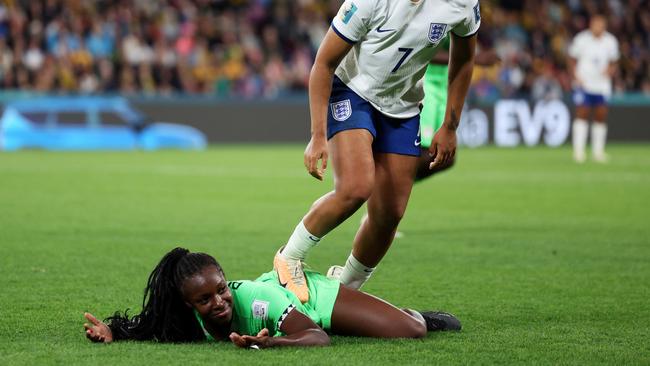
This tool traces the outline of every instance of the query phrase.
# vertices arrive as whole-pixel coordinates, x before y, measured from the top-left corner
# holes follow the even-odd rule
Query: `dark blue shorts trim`
[[[335,27],[333,23],[331,25],[332,30],[341,38],[346,42],[350,44],[354,44],[357,42],[350,39],[345,36]]]
[[[367,129],[373,136],[373,151],[383,153],[393,153],[403,155],[420,156],[420,115],[404,119],[388,117],[377,110],[368,102],[345,85],[339,78],[335,76],[332,87],[332,91],[329,102],[327,126],[328,140],[341,131],[356,129]]]

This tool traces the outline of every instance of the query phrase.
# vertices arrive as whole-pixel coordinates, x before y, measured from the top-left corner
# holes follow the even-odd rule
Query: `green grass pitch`
[[[608,148],[613,160],[607,165],[572,163],[569,148],[462,149],[455,169],[415,186],[407,214],[399,228],[406,234],[396,242],[365,289],[398,305],[421,309],[445,309],[458,315],[465,325],[461,333],[430,334],[425,340],[380,340],[334,337],[330,348],[249,351],[236,349],[232,344],[164,344],[123,342],[109,345],[92,344],[84,338],[82,312],[91,311],[102,318],[126,306],[139,311],[146,276],[164,253],[177,244],[215,255],[231,279],[249,279],[271,268],[274,251],[283,243],[314,200],[332,187],[330,171],[326,183],[309,178],[302,165],[302,146],[232,146],[214,147],[205,152],[47,153],[38,151],[0,154],[0,365],[69,364],[249,364],[325,364],[329,365],[422,364],[650,364],[650,147],[646,145],[615,145]],[[359,220],[359,212],[313,250],[307,262],[320,272],[346,259]]]

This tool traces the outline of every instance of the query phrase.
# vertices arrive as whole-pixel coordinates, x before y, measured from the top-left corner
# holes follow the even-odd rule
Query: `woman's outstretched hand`
[[[237,346],[241,348],[246,348],[254,346],[261,348],[265,348],[269,346],[269,331],[265,328],[260,331],[257,336],[241,335],[234,332],[230,334],[230,340]]]
[[[100,321],[91,314],[89,313],[84,313],[84,317],[91,323],[85,323],[84,327],[86,330],[86,337],[90,340],[94,342],[98,342],[109,343],[113,341],[112,333],[109,327],[104,323]]]

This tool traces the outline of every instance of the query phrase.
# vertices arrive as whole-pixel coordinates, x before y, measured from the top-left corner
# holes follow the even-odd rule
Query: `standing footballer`
[[[347,0],[342,6],[320,46],[311,72],[309,90],[312,135],[304,155],[305,166],[311,175],[322,181],[330,157],[334,167],[335,189],[317,200],[295,229],[285,246],[278,251],[273,263],[280,282],[305,302],[310,296],[301,264],[308,252],[322,237],[342,223],[367,201],[368,215],[356,234],[352,251],[341,274],[341,283],[359,289],[368,279],[391,245],[397,227],[406,209],[420,155],[419,104],[423,97],[421,81],[427,66],[447,34],[451,33],[448,98],[443,125],[436,134],[428,152],[433,158],[431,168],[449,163],[454,157],[456,149],[456,134],[464,101],[472,75],[477,32],[480,25],[479,0]]]
[[[607,100],[612,92],[612,78],[616,69],[616,63],[619,57],[619,49],[617,40],[613,35],[606,31],[606,18],[602,15],[596,15],[591,18],[590,28],[577,34],[572,43],[569,50],[569,67],[575,83],[574,102],[576,106],[576,117],[573,123],[572,133],[574,160],[579,163],[583,163],[586,159],[585,149],[589,130],[588,120],[593,111],[593,122],[591,132],[592,154],[594,161],[603,163],[607,161],[605,146],[607,131],[606,119],[608,111]]]

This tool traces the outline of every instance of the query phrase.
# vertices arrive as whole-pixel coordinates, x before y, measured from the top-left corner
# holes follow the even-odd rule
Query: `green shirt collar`
[[[203,331],[207,341],[215,341],[214,337],[209,333],[205,327],[202,319],[199,313],[194,309],[193,311],[195,316],[201,327]]]

